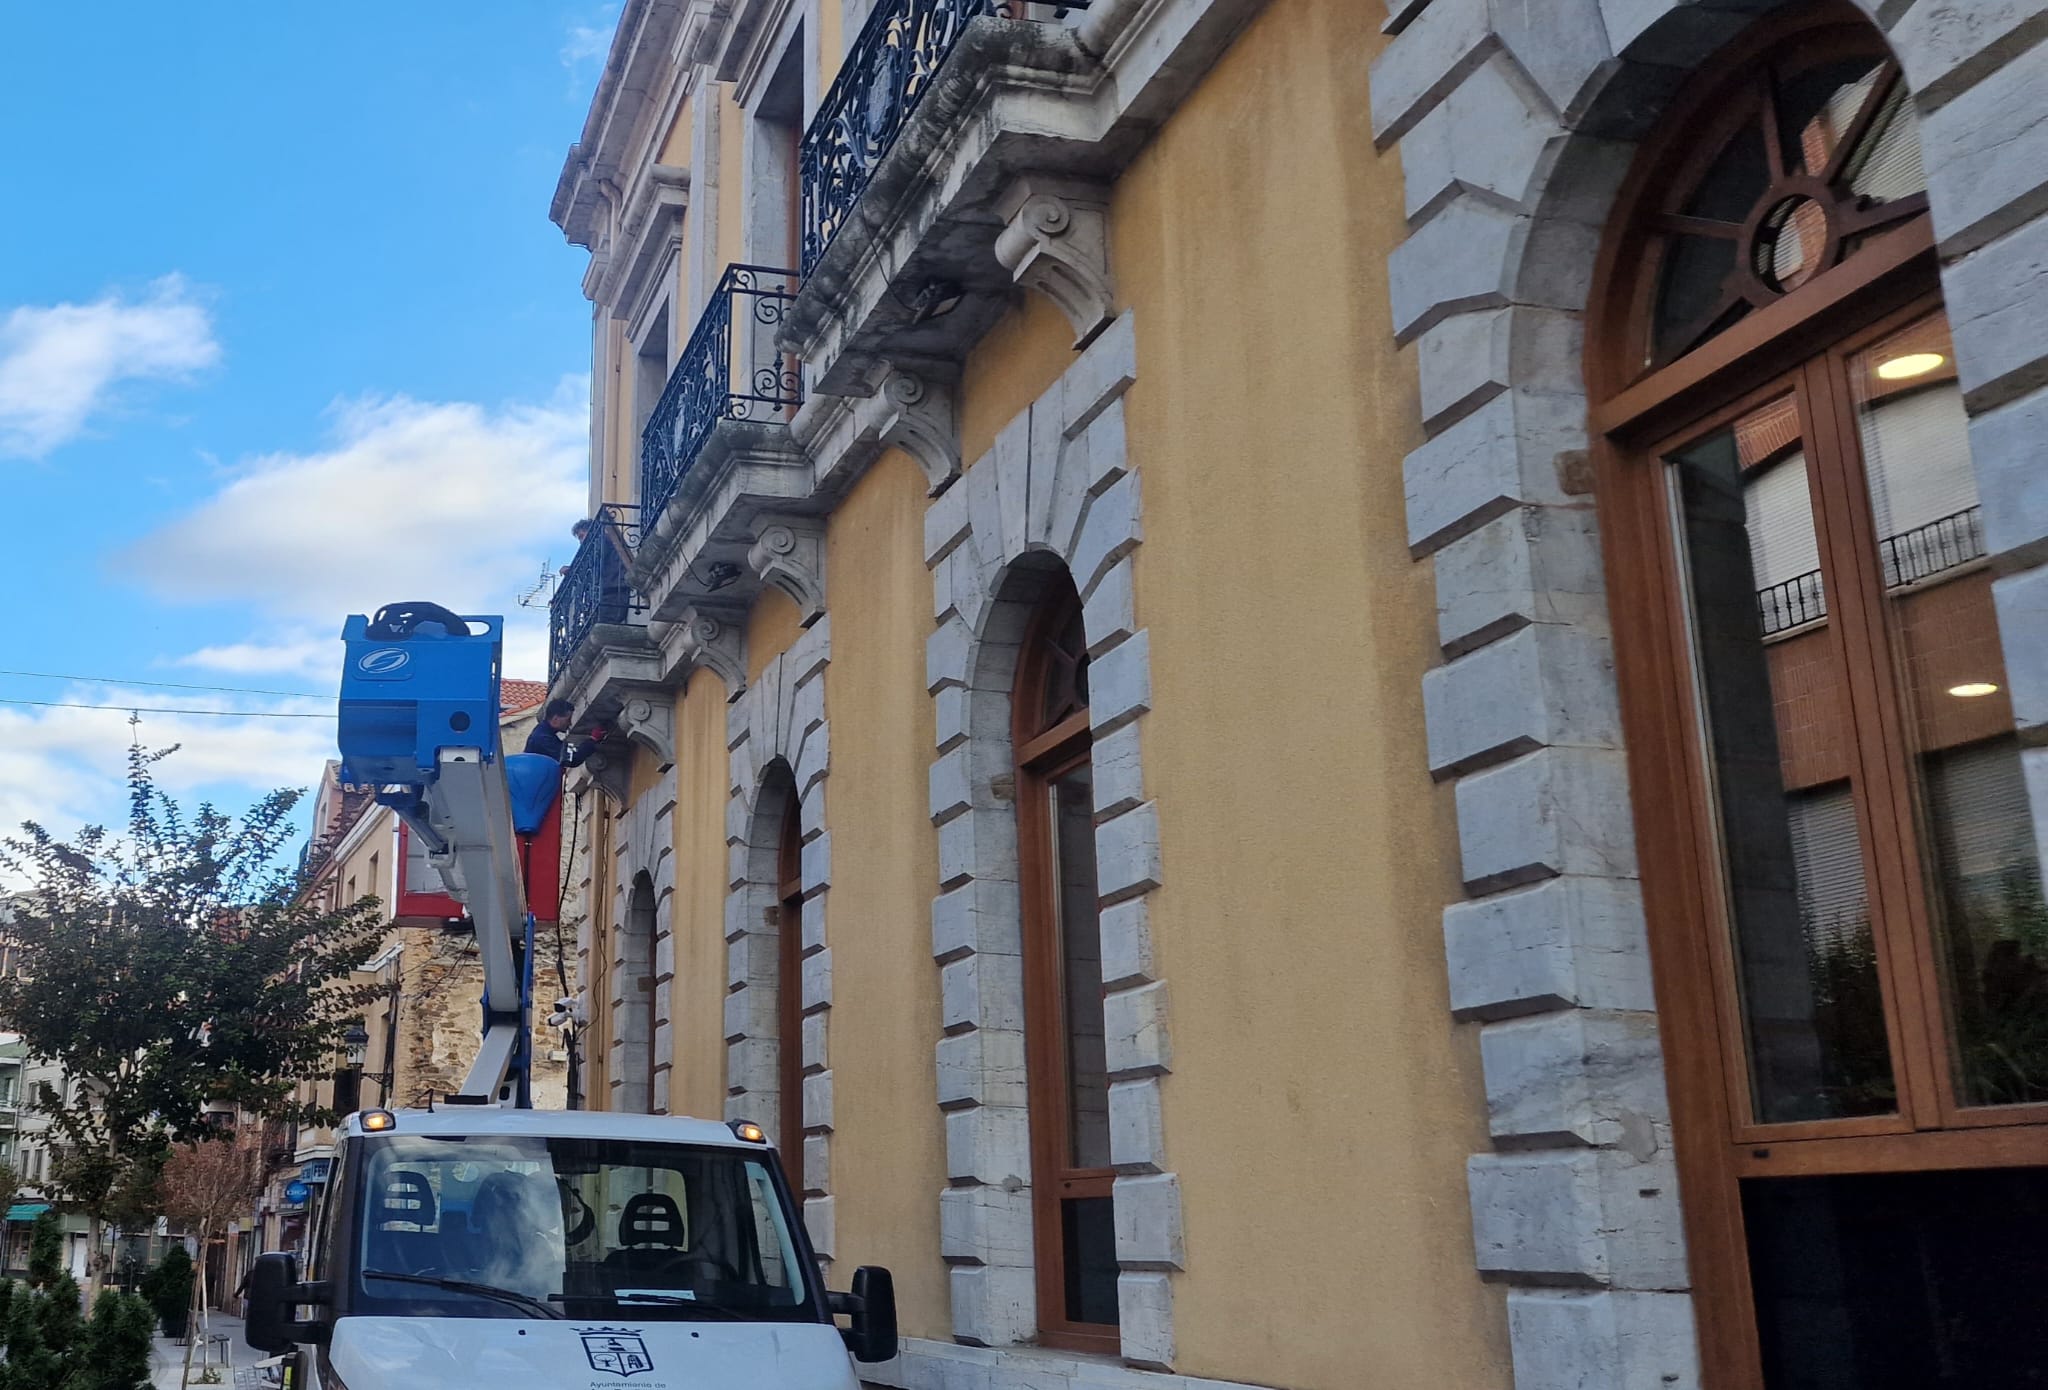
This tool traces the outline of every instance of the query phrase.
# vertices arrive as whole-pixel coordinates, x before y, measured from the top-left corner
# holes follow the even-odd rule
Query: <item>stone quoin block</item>
[[[1176,1357],[1170,1279],[1164,1272],[1124,1271],[1118,1277],[1119,1340],[1121,1353],[1128,1363],[1143,1368],[1170,1370]]]
[[[1440,779],[1544,747],[1618,748],[1622,737],[1611,649],[1606,637],[1559,625],[1531,625],[1424,674],[1423,683],[1429,766]]]
[[[1583,470],[1586,444],[1584,399],[1512,392],[1499,396],[1405,457],[1403,468],[1409,543],[1415,555],[1428,553],[1522,505],[1565,505],[1572,497],[1566,486],[1575,483],[1574,470]]]
[[[1117,1259],[1123,1268],[1150,1269],[1180,1269],[1184,1263],[1180,1191],[1177,1177],[1171,1173],[1116,1177],[1113,1188]]]
[[[803,1120],[807,1130],[831,1130],[834,1126],[834,1088],[832,1071],[826,1070],[803,1077]]]
[[[2048,566],[1995,579],[1992,592],[2005,659],[2007,680],[2016,722],[2023,731],[2048,729]]]
[[[965,955],[944,966],[941,971],[942,999],[941,1024],[948,1030],[966,1026],[1014,1031],[1023,1030],[1023,969],[1021,956],[977,952]]]
[[[1663,1081],[1663,1062],[1655,1015],[1645,1012],[1623,1014],[1572,1009],[1485,1025],[1480,1035],[1491,1132],[1497,1140],[1619,1147],[1644,1160],[1656,1151],[1669,1127],[1669,1109]]]
[[[2041,212],[2048,203],[2048,48],[2035,44],[1919,122],[1935,232],[1949,255],[1977,248]]]
[[[1120,1171],[1135,1174],[1160,1171],[1165,1162],[1165,1152],[1160,1085],[1155,1077],[1113,1082],[1109,1088],[1110,1149],[1112,1165]]]
[[[1062,433],[1070,438],[1081,432],[1130,387],[1137,378],[1134,315],[1127,310],[1098,335],[1064,373],[1057,389]]]
[[[1093,498],[1088,504],[1067,560],[1075,583],[1084,600],[1091,594],[1100,575],[1109,566],[1122,559],[1142,541],[1139,499],[1139,478],[1137,472],[1128,472]]]
[[[1438,550],[1434,555],[1439,638],[1447,654],[1456,656],[1529,624],[1566,624],[1588,634],[1606,633],[1608,624],[1596,513],[1588,507],[1517,507]]]
[[[1022,1031],[978,1029],[942,1038],[936,1045],[938,1103],[943,1107],[966,1103],[990,1106],[1024,1106],[1026,1102],[1026,1077]]]
[[[1101,818],[1117,815],[1142,803],[1143,795],[1138,726],[1134,720],[1095,738],[1090,751],[1096,815]]]
[[[1633,877],[1636,868],[1625,764],[1620,752],[1578,748],[1546,748],[1459,780],[1456,799],[1463,876],[1469,891],[1479,892],[1551,876]]]
[[[973,879],[934,898],[932,909],[934,958],[943,962],[969,950],[1015,955],[1021,953],[1019,889],[1013,881]]]
[[[1990,409],[2048,384],[2048,337],[2041,332],[2041,324],[2048,321],[2048,218],[2042,216],[1948,266],[1942,279],[1954,335],[1958,376],[1973,413]]]
[[[1127,556],[1103,572],[1084,604],[1083,625],[1089,651],[1094,655],[1127,640],[1136,632],[1132,562]]]
[[[1098,884],[1102,899],[1113,900],[1154,888],[1162,881],[1156,804],[1147,802],[1098,825],[1095,832]]]
[[[1397,342],[1406,344],[1449,315],[1506,304],[1506,271],[1515,259],[1513,251],[1528,230],[1527,216],[1469,195],[1454,198],[1419,227],[1388,256],[1387,265],[1394,332]]]
[[[961,1341],[974,1346],[999,1346],[1027,1340],[1036,1333],[1035,1273],[1028,1267],[958,1265],[949,1270],[953,1334]]]
[[[1988,552],[1995,557],[2013,551],[2048,549],[2048,478],[2048,469],[2041,466],[2040,441],[2048,438],[2048,387],[1971,418],[1969,425],[1969,447],[1982,505],[1981,520]]]
[[[1688,1286],[1674,1166],[1667,1150],[1644,1162],[1619,1150],[1585,1149],[1476,1154],[1467,1164],[1478,1266],[1484,1276],[1640,1290],[1682,1290]]]
[[[1103,983],[1106,990],[1121,989],[1157,980],[1157,966],[1154,958],[1147,897],[1139,896],[1101,909],[1099,919]]]
[[[1516,1390],[1700,1390],[1701,1384],[1692,1301],[1683,1293],[1517,1289],[1508,1293],[1507,1306]]]
[[[1406,194],[1405,213],[1413,222],[1433,206],[1467,189],[1482,189],[1509,203],[1522,203],[1545,144],[1560,133],[1555,120],[1504,54],[1496,54],[1478,65],[1414,126],[1399,146]]]
[[[2002,67],[2034,49],[2048,20],[2048,4],[2041,0],[1922,0],[1902,7],[1890,26],[1889,40],[1902,65],[1909,88],[1923,111],[1948,103],[1974,83],[1985,81]]]
[[[1157,982],[1105,995],[1104,1003],[1105,1050],[1108,1075],[1114,1080],[1156,1075],[1171,1070],[1172,1049],[1167,1023],[1165,982]]]
[[[957,1181],[967,1180],[1017,1189],[1027,1188],[1030,1159],[1027,1112],[1019,1106],[970,1106],[944,1112],[948,1178]]]
[[[1141,631],[1101,653],[1090,663],[1088,674],[1089,715],[1092,729],[1099,734],[1110,732],[1150,711],[1152,696],[1149,655],[1149,633]]]
[[[1032,1218],[1030,1192],[1024,1189],[1012,1191],[994,1185],[949,1188],[941,1194],[941,1254],[945,1259],[977,1264],[1028,1265],[1032,1258]]]
[[[1634,880],[1566,876],[1531,887],[1452,905],[1444,911],[1444,926],[1452,1008],[1458,1018],[1497,1019],[1555,1009],[1576,1007],[1622,1011],[1649,1011],[1655,1008],[1641,895]]]

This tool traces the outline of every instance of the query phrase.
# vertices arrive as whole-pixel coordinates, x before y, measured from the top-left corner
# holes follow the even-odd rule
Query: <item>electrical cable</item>
[[[212,716],[234,718],[293,718],[333,720],[337,717],[335,712],[248,711],[192,708],[154,707],[125,704],[102,704],[60,701],[47,701],[0,697],[0,704],[49,708],[101,710],[123,713],[139,713]]]
[[[332,698],[331,694],[258,688],[231,687],[215,685],[165,682],[128,678],[107,678],[23,670],[0,669],[0,676],[71,681],[88,684],[142,687],[224,693],[251,694],[303,698]]]

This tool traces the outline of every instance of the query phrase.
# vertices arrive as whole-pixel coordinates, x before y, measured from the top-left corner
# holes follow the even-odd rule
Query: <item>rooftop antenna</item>
[[[539,608],[548,607],[555,575],[550,569],[548,563],[544,560],[540,568],[539,576],[533,586],[520,594],[516,602],[523,608]]]

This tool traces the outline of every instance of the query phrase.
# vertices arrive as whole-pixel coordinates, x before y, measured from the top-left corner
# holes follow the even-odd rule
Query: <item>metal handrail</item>
[[[638,539],[638,509],[627,504],[601,505],[550,602],[549,676],[551,683],[593,628],[602,623],[621,623],[642,606],[629,581],[629,556]]]
[[[1981,523],[1981,506],[1974,506],[1880,540],[1880,558],[1886,590],[1913,585],[1982,557],[1986,552]],[[1758,612],[1763,636],[1770,636],[1826,617],[1828,611],[1821,570],[1816,569],[1757,591]]]
[[[886,0],[869,15],[805,133],[799,155],[802,202],[800,267],[808,278],[865,190],[879,162],[889,151],[973,17],[1025,18],[1025,0]],[[1088,7],[1085,0],[1042,7],[1057,15]]]
[[[640,506],[643,523],[651,532],[719,419],[766,420],[784,417],[802,402],[801,378],[794,360],[783,355],[774,336],[796,294],[797,276],[788,270],[736,263],[726,268],[641,435]],[[734,303],[746,300],[745,316],[734,315]]]

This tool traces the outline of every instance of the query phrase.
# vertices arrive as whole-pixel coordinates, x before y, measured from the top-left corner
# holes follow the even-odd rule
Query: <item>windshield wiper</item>
[[[362,1278],[417,1284],[493,1299],[526,1310],[544,1318],[561,1319],[566,1315],[545,1301],[513,1290],[485,1284],[444,1277],[375,1270],[363,1270]]]
[[[633,1303],[692,1309],[703,1314],[708,1318],[741,1321],[750,1320],[743,1313],[728,1307],[683,1296],[644,1292],[600,1292],[584,1294],[548,1294],[550,1302],[569,1302],[602,1301],[618,1304]]]

